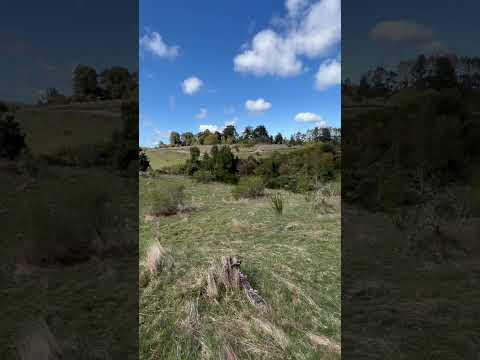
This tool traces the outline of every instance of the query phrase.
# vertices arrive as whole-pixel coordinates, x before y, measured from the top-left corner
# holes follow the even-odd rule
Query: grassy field
[[[335,199],[335,212],[323,215],[312,211],[309,202],[301,195],[284,192],[285,206],[283,216],[275,214],[267,197],[251,200],[233,200],[230,185],[216,183],[198,184],[185,177],[163,176],[155,178],[140,178],[140,253],[142,274],[149,248],[158,240],[161,245],[164,269],[148,281],[141,281],[140,298],[140,359],[340,359],[340,222],[339,199]],[[255,288],[268,304],[269,310],[263,311],[253,306],[240,290],[228,290],[216,301],[208,300],[202,293],[209,270],[224,255],[239,256],[242,260],[241,268]],[[151,217],[148,210],[154,192],[162,191],[170,183],[184,184],[186,196],[185,210],[178,214],[166,217]]]
[[[20,124],[26,136],[27,145],[35,155],[50,154],[62,148],[74,148],[80,145],[103,143],[111,139],[113,131],[120,130],[122,126],[120,106],[121,101],[101,101],[103,102],[82,103],[58,106],[30,106],[22,108],[15,114],[16,119]]]
[[[1,169],[0,184],[3,190],[0,202],[0,221],[2,225],[0,278],[2,282],[0,290],[0,305],[3,309],[1,318],[3,326],[0,332],[0,359],[17,359],[19,345],[31,331],[37,336],[36,344],[30,344],[38,353],[34,358],[42,358],[45,332],[41,330],[41,323],[49,329],[65,358],[98,358],[107,353],[114,358],[126,358],[124,354],[136,354],[137,349],[130,339],[137,337],[135,325],[137,321],[136,313],[131,310],[137,307],[137,276],[138,258],[136,252],[137,216],[136,194],[124,191],[136,187],[137,180],[114,176],[101,169],[79,169],[50,167],[43,169],[35,181],[26,175]],[[109,218],[101,239],[112,244],[129,244],[124,251],[117,251],[114,257],[93,256],[89,260],[66,265],[56,264],[41,266],[35,262],[53,249],[61,249],[63,244],[72,244],[85,233],[82,229],[91,226],[87,214],[80,209],[97,195],[109,197],[108,208]],[[126,219],[133,219],[129,224]],[[49,215],[53,211],[55,216]]]
[[[149,149],[145,150],[149,158],[153,169],[161,169],[167,167],[183,164],[190,156],[190,147],[179,147],[175,148],[171,148]],[[289,152],[299,147],[289,147],[286,145],[278,145],[260,144],[252,147],[248,147],[238,146],[238,151],[235,145],[232,146],[232,150],[235,155],[242,159],[245,159],[252,155],[257,158],[268,157],[275,151],[280,152]],[[199,145],[198,148],[200,149],[201,153],[210,152],[212,145]]]

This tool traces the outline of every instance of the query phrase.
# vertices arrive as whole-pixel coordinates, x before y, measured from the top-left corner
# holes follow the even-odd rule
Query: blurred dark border
[[[138,1],[100,1],[87,0],[38,2],[25,0],[14,1],[6,0],[0,20],[0,59],[2,78],[0,93],[0,223],[2,254],[0,265],[0,304],[1,308],[0,359],[133,359],[138,357],[138,26]]]
[[[371,0],[366,2],[342,1],[342,355],[344,359],[477,359],[480,353],[480,343],[478,339],[479,318],[479,201],[480,111],[480,52],[473,44],[478,32],[474,15],[480,8],[477,2],[386,2]]]

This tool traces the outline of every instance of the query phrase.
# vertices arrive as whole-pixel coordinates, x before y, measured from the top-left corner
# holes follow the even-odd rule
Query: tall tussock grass
[[[157,238],[150,246],[147,251],[144,260],[141,264],[140,279],[140,285],[143,287],[147,285],[150,281],[152,279],[162,273],[169,272],[174,268],[175,262],[173,257],[170,251],[163,247]]]
[[[273,210],[277,215],[281,215],[283,214],[284,206],[284,200],[283,196],[279,193],[275,193],[269,197],[269,199],[271,207]]]

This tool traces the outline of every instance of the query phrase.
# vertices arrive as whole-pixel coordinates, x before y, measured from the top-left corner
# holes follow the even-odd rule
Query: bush
[[[269,199],[272,208],[276,214],[281,215],[283,214],[284,202],[284,200],[281,194],[277,193],[272,195],[271,195]]]
[[[147,155],[143,149],[141,148],[139,148],[139,159],[138,157],[139,165],[139,170],[141,171],[145,171],[150,167],[150,163]]]
[[[4,158],[8,158],[9,160],[13,160],[19,155],[21,151],[25,146],[25,137],[22,133],[19,124],[15,120],[13,115],[7,113],[1,115],[0,122],[0,157]]]
[[[194,180],[195,180],[202,183],[207,183],[215,180],[214,176],[208,171],[204,170],[200,170],[196,172],[193,175]]]
[[[184,204],[184,186],[177,184],[166,183],[161,185],[161,189],[154,189],[151,193],[150,213],[155,216],[166,216],[176,214],[179,210]]]
[[[244,198],[254,198],[259,197],[264,195],[265,186],[262,178],[257,176],[252,176],[250,177],[241,178],[238,184],[233,188],[232,193],[235,199]]]

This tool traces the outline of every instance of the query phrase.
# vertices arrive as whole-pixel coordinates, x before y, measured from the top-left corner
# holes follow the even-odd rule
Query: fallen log
[[[260,295],[257,290],[253,288],[248,280],[246,275],[240,271],[241,261],[236,257],[226,256],[222,258],[223,270],[223,282],[226,288],[235,289],[242,289],[247,298],[252,305],[263,310],[267,310],[268,306],[266,302]]]

